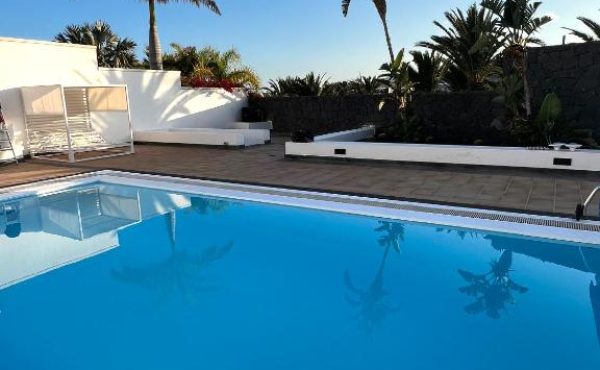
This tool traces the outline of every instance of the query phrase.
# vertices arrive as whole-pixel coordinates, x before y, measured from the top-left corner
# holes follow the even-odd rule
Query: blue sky
[[[185,3],[175,3],[158,7],[158,21],[162,44],[165,48],[172,42],[188,45],[211,45],[221,48],[236,47],[242,54],[245,63],[254,68],[264,81],[279,76],[302,74],[311,71],[326,73],[332,80],[336,80],[374,74],[379,66],[387,57],[384,37],[377,14],[370,0],[354,0],[348,18],[344,20],[340,10],[340,0],[218,0],[224,16],[219,17],[204,9],[198,9]],[[0,36],[49,40],[68,24],[102,19],[110,23],[119,35],[130,37],[143,47],[147,44],[147,4],[139,0],[38,0],[34,2],[19,0],[1,0]],[[444,11],[457,7],[466,8],[474,0],[388,0],[390,26],[395,48],[412,48],[414,44],[436,33],[432,20],[442,20]],[[595,0],[545,0],[540,12],[553,15],[557,19],[540,34],[548,44],[559,44],[565,32],[561,27],[579,27],[576,17],[583,14],[600,20],[600,4]]]

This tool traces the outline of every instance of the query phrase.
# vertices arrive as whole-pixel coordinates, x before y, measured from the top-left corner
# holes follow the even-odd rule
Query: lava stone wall
[[[563,115],[566,122],[580,128],[591,129],[596,141],[600,143],[600,42],[587,42],[589,43],[573,44],[528,49],[528,74],[532,96],[532,106],[534,113],[538,110],[546,94],[554,92],[559,96],[563,107]]]
[[[590,42],[528,49],[528,79],[532,96],[533,111],[537,112],[546,94],[556,92],[562,102],[564,119],[571,126],[592,130],[595,141],[600,142],[600,42]],[[493,102],[495,96],[493,92],[477,91],[471,92],[436,93],[416,93],[410,105],[416,115],[417,122],[423,126],[420,141],[454,144],[475,144],[494,145],[501,144],[506,139],[503,133],[494,128],[494,121],[503,115],[503,106]],[[273,121],[275,131],[289,133],[299,129],[307,129],[316,134],[320,134],[355,128],[367,123],[383,126],[394,122],[394,107],[388,105],[379,111],[381,96],[348,96],[344,97],[283,97],[251,99],[249,106],[263,108],[267,119]]]
[[[393,123],[395,116],[395,107],[391,104],[387,104],[380,110],[380,103],[384,97],[381,96],[360,96],[287,97],[252,98],[249,103],[251,108],[259,108],[265,111],[267,121],[272,121],[276,132],[289,133],[299,129],[306,129],[317,135],[332,132],[356,128],[366,124],[387,125]]]
[[[427,142],[446,144],[478,144],[493,145],[498,144],[502,141],[501,132],[494,128],[494,121],[503,115],[503,107],[493,102],[496,94],[486,91],[474,91],[470,92],[436,93],[418,93],[414,95],[411,105],[418,123],[423,126],[423,139]]]

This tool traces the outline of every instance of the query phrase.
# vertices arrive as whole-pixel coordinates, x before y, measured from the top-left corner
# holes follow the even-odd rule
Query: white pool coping
[[[495,218],[517,218],[539,222],[575,224],[598,230],[600,222],[587,220],[577,223],[571,219],[549,216],[542,216],[513,212],[508,212],[414,202],[345,195],[262,186],[250,185],[167,176],[105,170],[0,189],[0,202],[30,196],[43,196],[77,186],[85,186],[99,181],[110,184],[132,186],[182,193],[203,195],[224,198],[327,211],[395,220],[470,229],[566,242],[581,243],[600,247],[600,232],[570,228],[486,219],[486,214]],[[453,213],[471,213],[485,216],[483,218],[465,217],[438,213],[439,211]],[[421,208],[432,212],[413,210]]]

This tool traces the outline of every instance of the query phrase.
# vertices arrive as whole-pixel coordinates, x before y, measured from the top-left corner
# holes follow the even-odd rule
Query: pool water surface
[[[55,370],[274,369],[461,369],[600,369],[600,250],[592,246],[360,216],[98,183],[69,191],[0,203],[0,370]]]

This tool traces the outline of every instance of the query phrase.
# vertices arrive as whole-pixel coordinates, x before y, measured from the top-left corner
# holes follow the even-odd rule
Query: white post
[[[135,153],[133,132],[131,116],[130,107],[130,103],[128,91],[128,86],[126,85],[124,86],[125,90],[126,104],[127,108],[128,120],[130,139],[130,151],[132,154]]]
[[[67,108],[66,103],[66,99],[64,90],[64,86],[60,85],[61,91],[61,95],[63,106],[63,116],[65,121],[65,125],[68,145],[68,160],[71,164],[75,162],[75,157],[74,152],[72,148],[72,144],[70,131],[69,126]]]

